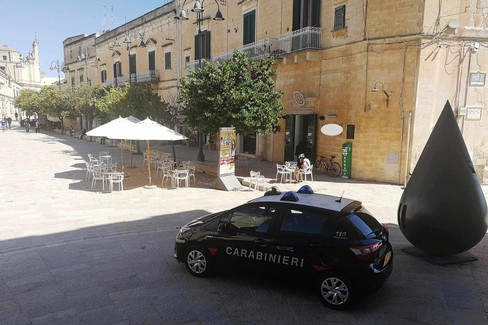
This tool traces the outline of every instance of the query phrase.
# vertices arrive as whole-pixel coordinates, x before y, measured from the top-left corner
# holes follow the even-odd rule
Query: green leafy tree
[[[169,126],[174,126],[174,113],[172,107],[164,101],[162,101],[158,95],[154,93],[153,89],[149,86],[139,85],[134,85],[130,86],[126,85],[125,87],[115,88],[111,88],[105,97],[101,106],[101,110],[107,114],[111,118],[122,116],[126,117],[130,115],[142,120],[148,117],[162,124]]]
[[[61,90],[56,87],[52,86],[48,86],[42,88],[39,94],[40,98],[39,104],[40,102],[41,111],[47,115],[50,116],[56,117],[61,120],[61,127],[64,128],[63,122],[63,118],[75,118],[77,115],[76,111],[72,102],[72,98],[66,90]]]
[[[95,86],[88,83],[83,83],[81,86],[73,90],[70,95],[73,99],[73,107],[81,118],[82,115],[87,120],[88,128],[92,129],[94,119],[98,118],[103,116],[102,109],[102,101],[106,94],[106,90],[99,86]]]
[[[251,60],[248,54],[236,51],[232,59],[218,63],[208,64],[200,70],[196,70],[182,80],[181,87],[181,100],[186,123],[204,133],[214,134],[220,127],[233,126],[237,132],[243,135],[251,135],[255,134],[266,135],[278,132],[280,120],[284,114],[283,108],[280,99],[284,93],[275,89],[275,83],[273,79],[275,72],[272,68],[275,60],[271,58],[259,60]]]
[[[24,111],[28,117],[32,115],[36,112],[40,112],[40,96],[39,92],[29,89],[24,89],[20,91],[19,96],[16,97],[14,101],[14,105]]]

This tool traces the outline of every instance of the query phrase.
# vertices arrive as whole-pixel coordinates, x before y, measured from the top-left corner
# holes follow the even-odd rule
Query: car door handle
[[[293,251],[293,247],[283,246],[277,246],[275,247],[279,250],[289,251]]]
[[[266,240],[262,239],[255,239],[254,242],[262,246],[265,246],[269,243]]]

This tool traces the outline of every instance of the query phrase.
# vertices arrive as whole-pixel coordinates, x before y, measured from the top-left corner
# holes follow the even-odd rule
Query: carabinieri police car
[[[191,274],[198,277],[206,277],[212,275],[221,266],[244,267],[286,275],[294,275],[313,280],[320,298],[327,306],[336,309],[343,309],[352,303],[358,293],[375,291],[387,280],[393,270],[393,253],[387,228],[381,224],[363,207],[361,202],[349,199],[321,194],[314,194],[311,186],[305,185],[296,192],[281,193],[275,188],[260,197],[232,209],[203,216],[190,222],[181,228],[177,234],[174,255],[178,261],[184,263]]]

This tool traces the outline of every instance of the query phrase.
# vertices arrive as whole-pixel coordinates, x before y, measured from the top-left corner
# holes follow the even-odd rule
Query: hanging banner
[[[236,144],[236,135],[235,131],[233,127],[224,127],[220,129],[220,144],[219,153],[220,151],[219,160],[219,176],[235,175],[235,166]]]

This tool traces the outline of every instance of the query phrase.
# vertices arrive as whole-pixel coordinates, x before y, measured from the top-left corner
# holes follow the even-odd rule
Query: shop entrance
[[[297,160],[296,155],[303,153],[311,162],[315,161],[316,155],[315,156],[316,136],[316,114],[308,114],[306,115],[286,115],[285,138],[285,142],[284,161],[293,161]],[[295,152],[297,148],[300,152]]]

